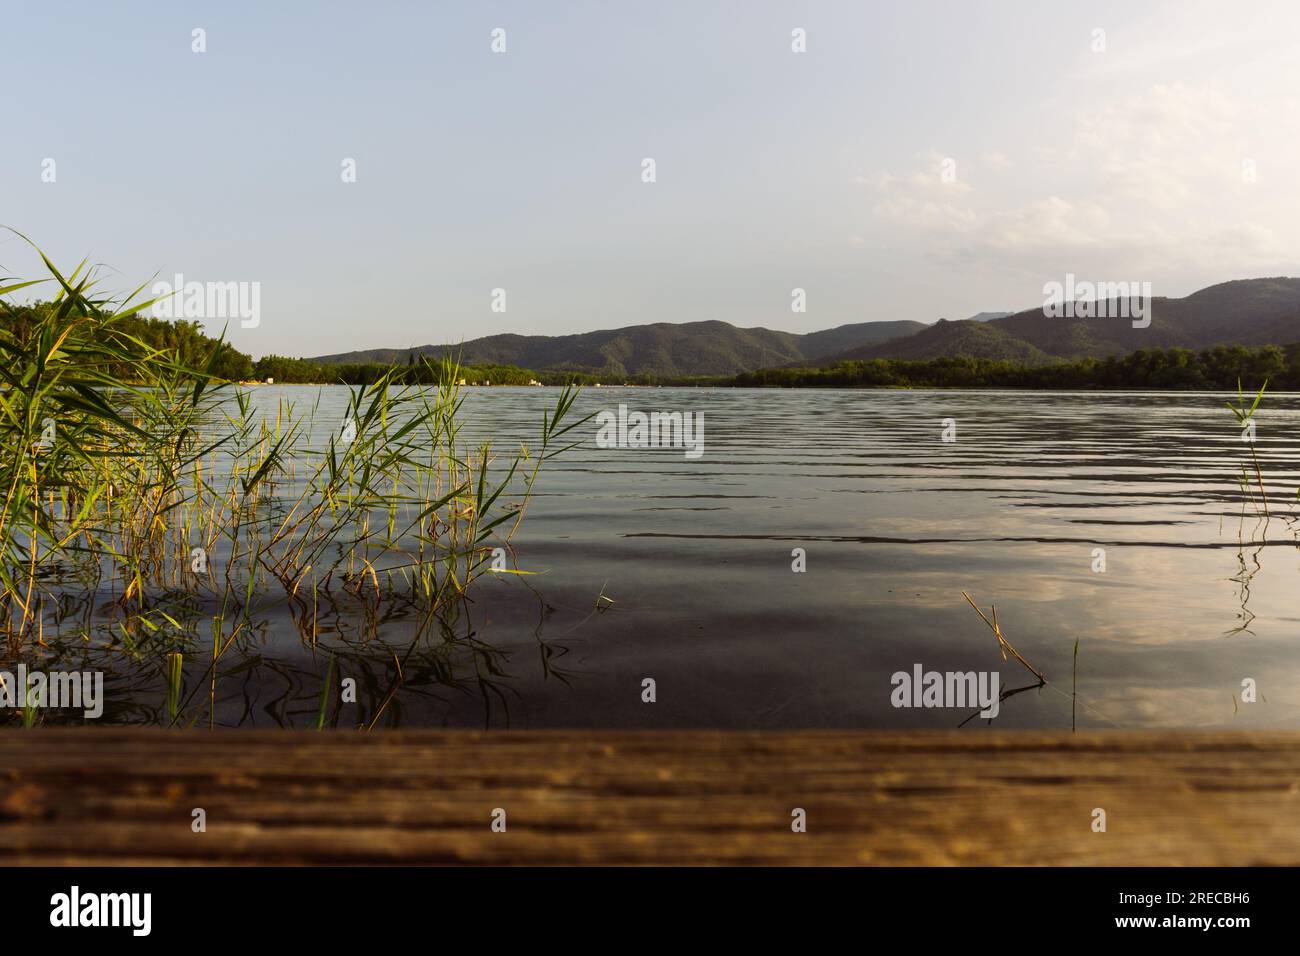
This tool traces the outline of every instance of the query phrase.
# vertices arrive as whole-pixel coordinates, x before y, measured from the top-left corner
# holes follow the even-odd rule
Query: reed
[[[996,637],[1003,660],[1007,660],[1009,655],[1021,664],[1042,683],[1047,683],[1046,678],[1042,672],[1026,661],[1005,637],[997,621],[997,614],[995,606],[991,608],[991,620],[978,606],[967,592],[963,591],[962,595],[990,629]]]
[[[1269,502],[1260,464],[1252,435],[1249,442],[1252,468],[1259,493],[1259,498],[1256,504],[1250,485],[1249,474],[1244,466],[1240,484],[1244,495],[1248,496],[1265,522],[1265,528],[1270,515]],[[1253,417],[1261,402],[1268,384],[1267,380],[1262,384],[1250,405],[1238,379],[1238,400],[1236,406],[1230,402],[1225,405],[1232,413],[1243,430],[1253,425]]]
[[[566,386],[544,416],[538,445],[507,456],[464,439],[460,366],[450,358],[424,364],[429,386],[404,385],[402,369],[391,369],[373,382],[349,388],[346,412],[338,422],[283,400],[268,410],[248,390],[215,375],[224,345],[220,341],[202,367],[183,364],[175,351],[151,347],[122,331],[121,320],[153,305],[136,290],[123,298],[101,295],[96,271],[83,262],[66,275],[42,254],[48,277],[30,281],[0,280],[0,624],[8,659],[41,652],[76,634],[100,652],[128,664],[152,658],[167,678],[161,720],[174,725],[193,707],[216,711],[219,680],[240,672],[229,651],[260,638],[267,608],[286,610],[309,647],[342,618],[359,621],[371,636],[395,605],[418,615],[417,635],[441,630],[487,568],[493,547],[508,546],[524,516],[543,464],[571,447],[576,389]],[[33,306],[11,305],[2,297],[41,282],[53,288],[53,300]],[[185,681],[186,668],[202,677]]]

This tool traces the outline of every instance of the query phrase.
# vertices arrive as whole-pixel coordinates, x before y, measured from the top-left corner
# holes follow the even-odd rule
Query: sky
[[[258,324],[204,315],[204,325],[256,357],[457,342],[500,332],[555,335],[644,323],[712,320],[802,333],[858,321],[960,319],[981,311],[1037,307],[1050,280],[1151,281],[1154,295],[1180,296],[1224,280],[1300,273],[1300,3],[1286,2],[739,2],[384,2],[348,3],[1,2],[6,44],[0,63],[0,223],[26,234],[59,264],[99,263],[105,287],[123,291],[182,273],[187,281],[258,283]],[[0,234],[0,276],[36,277],[40,261],[19,237]],[[505,52],[493,51],[493,30],[504,30]],[[793,311],[793,290],[802,288],[806,311]]]

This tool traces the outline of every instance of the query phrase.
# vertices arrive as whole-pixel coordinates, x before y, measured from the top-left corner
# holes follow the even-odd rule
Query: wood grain
[[[1012,732],[530,732],[399,731],[370,734],[269,731],[176,732],[109,728],[0,732],[0,864],[457,864],[1300,865],[1300,733]],[[791,810],[806,809],[808,832],[791,833]],[[492,810],[507,810],[507,833],[490,832]],[[1092,811],[1100,806],[1107,813],[1107,833],[1092,832]],[[207,832],[193,833],[191,810],[206,810]]]

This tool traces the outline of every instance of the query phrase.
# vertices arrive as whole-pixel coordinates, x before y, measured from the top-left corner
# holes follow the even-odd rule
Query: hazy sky
[[[1300,273],[1300,3],[1284,2],[695,2],[295,3],[86,2],[4,3],[5,47],[0,62],[0,222],[25,232],[65,265],[90,255],[119,289],[181,271],[188,280],[261,283],[261,325],[230,332],[234,345],[257,356],[459,341],[497,332],[557,334],[647,322],[713,319],[802,332],[862,320],[952,318],[1041,304],[1043,283],[1073,272],[1083,279],[1152,281],[1155,295],[1181,295],[1229,278]],[[33,276],[38,265],[18,239],[0,236],[0,275]],[[793,288],[806,289],[807,313],[791,312]],[[807,30],[807,53],[791,52],[793,29]],[[492,29],[505,29],[507,53],[491,52]],[[492,289],[506,289],[506,313],[490,310]],[[357,182],[341,181],[343,159],[356,159]],[[206,30],[206,53],[191,52],[193,29]],[[656,160],[656,182],[641,181],[645,157]],[[55,182],[42,182],[45,159],[55,160]]]

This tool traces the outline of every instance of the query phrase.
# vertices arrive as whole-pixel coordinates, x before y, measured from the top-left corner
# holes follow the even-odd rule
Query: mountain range
[[[1231,281],[1209,287],[1182,298],[1152,297],[1149,328],[1135,328],[1129,318],[1117,318],[1119,300],[1107,300],[1108,318],[1072,318],[1047,316],[1042,306],[986,321],[938,322],[908,336],[885,342],[855,346],[825,358],[819,364],[880,358],[924,360],[961,355],[984,358],[1007,359],[1031,365],[1129,353],[1142,348],[1205,348],[1220,345],[1254,346],[1300,342],[1300,278],[1271,278]]]
[[[1070,318],[1045,316],[1042,306],[1015,313],[982,312],[969,319],[928,324],[910,320],[889,320],[850,324],[823,331],[800,334],[757,328],[741,328],[719,321],[650,324],[561,336],[492,335],[455,345],[432,345],[403,349],[377,349],[316,357],[316,363],[405,363],[409,355],[459,355],[462,364],[509,364],[532,369],[588,372],[614,380],[639,376],[660,378],[721,377],[773,366],[823,366],[851,360],[886,359],[930,359],[960,355],[1011,360],[1030,365],[1129,353],[1143,347],[1203,348],[1218,345],[1282,345],[1300,342],[1300,278],[1267,278],[1223,282],[1182,298],[1153,297],[1150,327],[1135,329],[1128,318]],[[1111,300],[1108,315],[1117,315],[1119,301]]]
[[[760,328],[741,328],[719,321],[650,324],[561,336],[492,335],[455,345],[425,346],[407,349],[377,349],[317,357],[311,360],[323,364],[356,363],[406,363],[408,355],[457,356],[464,365],[502,364],[538,370],[582,371],[615,379],[642,376],[665,378],[700,376],[729,376],[762,367],[787,365],[816,360],[851,349],[867,347],[926,329],[924,322],[901,320],[858,323],[803,335]]]

